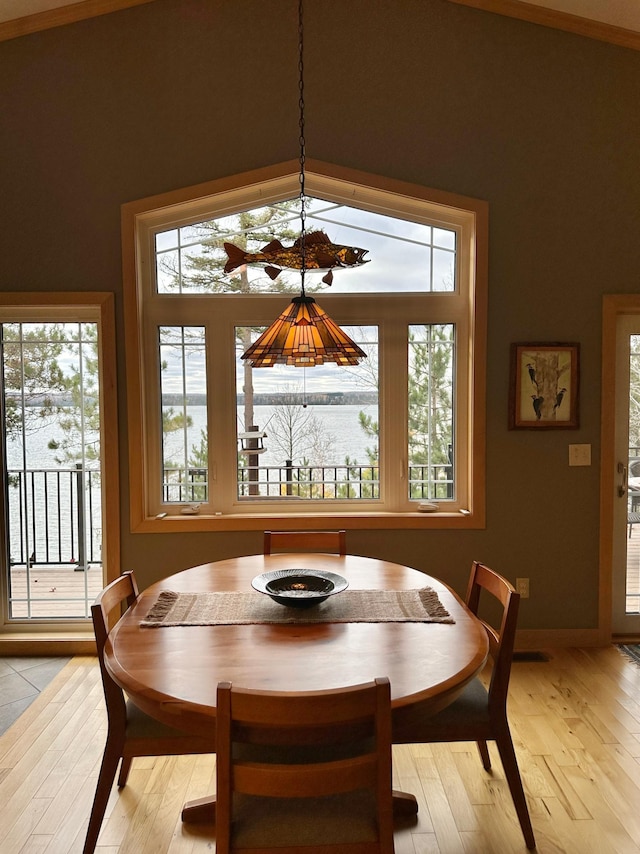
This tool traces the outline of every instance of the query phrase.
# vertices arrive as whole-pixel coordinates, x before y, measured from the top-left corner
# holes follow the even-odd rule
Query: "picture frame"
[[[513,343],[511,348],[510,384],[509,391],[509,429],[577,429],[579,425],[579,343]]]

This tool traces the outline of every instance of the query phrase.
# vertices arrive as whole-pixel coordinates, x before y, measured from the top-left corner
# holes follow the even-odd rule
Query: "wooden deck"
[[[631,536],[627,540],[627,602],[626,609],[627,613],[631,614],[640,612],[640,523],[638,524],[633,524],[631,528]]]
[[[10,573],[11,595],[11,618],[18,619],[28,617],[45,619],[74,618],[90,618],[90,606],[104,585],[101,565],[92,565],[88,571],[77,571],[76,564],[45,566],[36,564],[29,570],[29,583],[27,583],[27,571],[25,566],[13,566]]]

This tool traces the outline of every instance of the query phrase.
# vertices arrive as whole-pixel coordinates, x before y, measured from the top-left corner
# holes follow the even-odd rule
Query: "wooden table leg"
[[[394,818],[400,819],[416,815],[418,811],[417,799],[413,794],[397,790],[393,790],[392,796],[393,798],[393,812]]]
[[[186,823],[204,823],[215,824],[215,798],[210,796],[208,797],[192,800],[185,804],[181,813],[182,821]]]
[[[183,808],[181,816],[184,823],[215,823],[215,797],[206,797],[187,802]],[[394,818],[400,819],[416,815],[418,811],[418,805],[415,795],[394,789],[393,794],[393,810]]]

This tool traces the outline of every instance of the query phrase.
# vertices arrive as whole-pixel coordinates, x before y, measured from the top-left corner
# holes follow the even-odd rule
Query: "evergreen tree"
[[[189,228],[199,242],[197,251],[186,252],[186,269],[171,267],[175,262],[175,256],[169,256],[162,271],[173,279],[175,289],[203,293],[227,293],[288,292],[299,282],[299,273],[295,271],[284,271],[272,281],[264,272],[250,277],[246,267],[239,268],[231,274],[223,273],[227,258],[223,243],[230,242],[251,253],[257,252],[274,238],[286,243],[291,242],[298,236],[298,199],[195,224]],[[244,430],[249,432],[257,426],[254,422],[254,391],[251,365],[245,360],[243,367]],[[243,351],[251,345],[253,329],[242,326],[237,332],[239,344]],[[286,424],[276,420],[272,432],[275,442],[287,443]],[[191,457],[193,461],[206,459],[206,436],[201,436],[199,445],[193,446]],[[251,493],[258,494],[255,487]]]
[[[65,382],[68,401],[58,409],[58,422],[63,434],[62,440],[50,440],[48,447],[59,452],[55,458],[59,465],[82,461],[95,461],[100,459],[99,367],[97,343],[97,328],[96,324],[84,323],[82,327],[82,345],[69,344],[69,348],[73,356]]]
[[[449,462],[449,450],[452,440],[452,424],[451,417],[452,407],[453,331],[451,326],[434,325],[427,327],[429,337],[424,341],[416,341],[415,331],[410,331],[409,342],[411,356],[409,378],[409,411],[408,415],[410,464],[422,465],[445,464]]]
[[[68,391],[68,381],[58,361],[65,348],[65,332],[63,324],[29,324],[8,323],[2,324],[4,408],[5,429],[8,438],[16,437],[24,431],[30,433],[46,428],[47,418],[60,410],[57,401]]]
[[[454,330],[451,325],[428,325],[425,340],[418,340],[415,328],[409,331],[409,347],[410,359],[408,381],[408,454],[410,466],[430,468],[435,465],[449,466],[453,439],[452,409],[453,403],[453,362]],[[379,458],[379,423],[362,410],[359,414],[359,425],[365,435],[375,440],[375,445],[366,449],[369,465],[377,465]],[[371,372],[368,381],[369,386],[377,389],[378,384],[376,359],[368,359],[367,363]],[[418,498],[424,497],[422,487],[416,483],[411,497]],[[350,461],[351,466],[358,464],[356,460]]]

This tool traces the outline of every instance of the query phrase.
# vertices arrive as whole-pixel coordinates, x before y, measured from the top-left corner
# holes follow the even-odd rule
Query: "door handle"
[[[618,496],[622,498],[627,494],[628,488],[628,466],[621,462],[618,462],[617,467],[617,471],[621,476],[621,482],[618,487]]]

